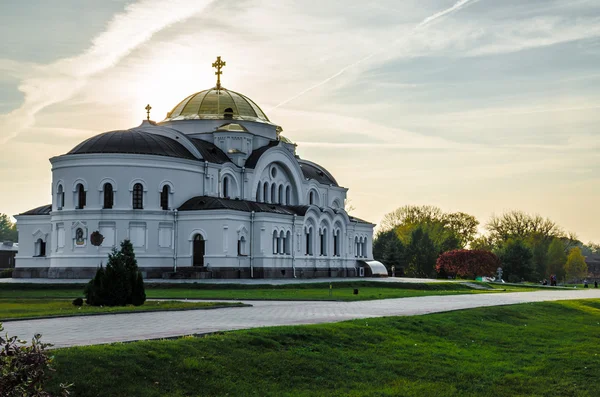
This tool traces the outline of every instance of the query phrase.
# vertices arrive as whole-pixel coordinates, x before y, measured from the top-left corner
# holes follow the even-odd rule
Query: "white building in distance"
[[[66,154],[52,158],[52,204],[36,208],[16,216],[20,243],[13,277],[91,278],[102,261],[106,263],[108,254],[125,239],[132,241],[139,266],[146,278],[174,277],[233,278],[345,277],[361,275],[366,261],[372,259],[373,224],[347,215],[344,206],[347,192],[326,169],[297,155],[295,145],[279,133],[283,130],[271,121],[253,101],[241,94],[223,88],[220,83],[220,69],[224,64],[219,57],[214,64],[219,77],[216,87],[193,94],[183,100],[159,124],[147,119],[136,128],[106,132],[85,140]]]

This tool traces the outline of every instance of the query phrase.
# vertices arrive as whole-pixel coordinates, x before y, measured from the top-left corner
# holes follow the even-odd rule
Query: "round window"
[[[272,178],[275,178],[277,174],[277,170],[276,167],[272,167],[271,170],[271,174]]]

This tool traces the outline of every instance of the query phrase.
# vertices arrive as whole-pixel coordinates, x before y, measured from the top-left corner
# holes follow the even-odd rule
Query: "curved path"
[[[354,319],[388,316],[408,316],[470,308],[556,300],[600,298],[600,290],[596,289],[578,290],[548,290],[533,292],[455,295],[451,296],[433,296],[352,302],[251,301],[253,307],[187,311],[125,314],[47,319],[5,322],[4,326],[9,335],[17,335],[23,339],[30,339],[34,333],[41,333],[45,342],[51,343],[58,347],[98,344],[170,337],[267,326],[310,324],[335,322]]]

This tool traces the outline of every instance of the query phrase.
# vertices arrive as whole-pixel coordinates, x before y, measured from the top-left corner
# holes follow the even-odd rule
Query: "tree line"
[[[394,267],[397,275],[404,275],[412,277],[445,277],[457,274],[447,274],[447,269],[459,270],[465,274],[470,273],[456,263],[461,260],[472,270],[479,257],[487,273],[494,261],[483,252],[493,253],[497,257],[505,279],[509,281],[540,281],[554,275],[560,280],[584,278],[588,273],[584,255],[600,254],[600,245],[592,243],[583,244],[574,233],[567,232],[550,219],[516,210],[492,216],[485,226],[486,234],[478,235],[479,221],[473,216],[462,212],[446,213],[436,206],[417,206],[407,205],[385,215],[373,244],[373,257],[382,262],[390,269]],[[441,261],[451,265],[435,267],[441,254],[453,252],[452,261]],[[471,257],[462,250],[473,251]]]

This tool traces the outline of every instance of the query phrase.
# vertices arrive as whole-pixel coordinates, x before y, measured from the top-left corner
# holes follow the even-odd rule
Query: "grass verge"
[[[53,382],[74,382],[75,396],[221,396],[225,395],[290,396],[567,396],[597,396],[597,380],[600,373],[598,346],[600,339],[600,300],[582,300],[483,308],[420,316],[380,318],[322,325],[266,328],[209,335],[203,338],[186,337],[181,339],[58,349],[53,352],[57,370]]]
[[[220,284],[146,284],[146,294],[148,298],[163,299],[212,299],[235,300],[338,300],[349,301],[413,297],[435,295],[452,295],[470,293],[483,293],[529,291],[538,290],[532,287],[506,286],[491,284],[492,290],[477,290],[460,283],[386,283],[364,281],[366,282],[344,282],[332,283],[331,295],[328,283],[320,283],[277,285],[242,285]],[[84,285],[70,285],[28,284],[0,284],[0,298],[74,298],[82,295]],[[358,289],[359,293],[355,296],[354,289]]]
[[[0,321],[35,318],[61,317],[85,315],[92,315],[139,312],[181,310],[202,309],[208,309],[231,306],[240,306],[241,304],[234,302],[206,302],[146,301],[144,305],[140,306],[135,306],[131,305],[120,307],[102,307],[90,306],[85,304],[80,307],[72,305],[71,300],[11,299],[0,299]]]

